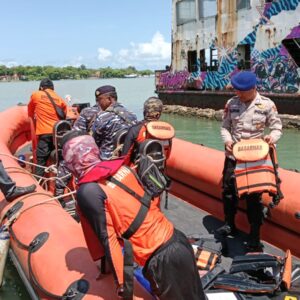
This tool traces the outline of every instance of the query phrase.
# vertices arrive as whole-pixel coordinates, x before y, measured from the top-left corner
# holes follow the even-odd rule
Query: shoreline
[[[223,120],[222,119],[223,109],[217,110],[212,109],[208,108],[204,109],[196,107],[190,107],[178,105],[164,105],[163,108],[163,113],[168,114],[174,114],[189,117],[193,117],[204,118],[219,121]],[[300,130],[300,115],[279,114],[279,116],[282,122],[283,126],[283,128],[291,128]]]

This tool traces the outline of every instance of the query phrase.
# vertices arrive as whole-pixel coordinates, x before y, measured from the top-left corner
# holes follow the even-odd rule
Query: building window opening
[[[218,54],[218,50],[214,48],[210,48],[206,49],[200,50],[200,67],[201,71],[218,71],[219,65]]]
[[[236,9],[238,10],[245,9],[249,9],[251,8],[250,4],[250,0],[236,0]]]
[[[201,49],[200,52],[200,71],[203,72],[207,71],[208,64],[207,64],[206,60],[205,49]]]
[[[250,44],[246,44],[244,45],[238,45],[237,50],[238,55],[237,60],[237,66],[239,70],[250,70],[251,68],[251,49]]]
[[[286,39],[282,41],[282,43],[285,47],[289,53],[293,60],[294,60],[298,67],[300,67],[300,38],[294,38],[292,39]]]
[[[188,51],[188,72],[196,72],[197,70],[197,52],[195,51]]]
[[[210,70],[213,71],[217,71],[219,66],[218,55],[218,50],[213,48],[211,48],[210,51]]]

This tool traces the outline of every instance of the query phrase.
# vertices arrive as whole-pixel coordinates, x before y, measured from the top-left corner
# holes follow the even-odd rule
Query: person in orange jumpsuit
[[[53,128],[56,122],[60,120],[53,105],[50,100],[47,94],[48,93],[52,98],[56,105],[62,109],[66,116],[67,110],[67,106],[63,99],[54,91],[54,87],[53,83],[50,79],[46,78],[40,82],[39,91],[35,91],[31,96],[30,100],[28,104],[28,116],[33,119],[35,126],[35,133],[38,138],[37,150],[36,154],[37,158],[37,164],[42,166],[46,166],[47,161],[50,155],[52,150],[54,150],[53,137]],[[37,167],[35,170],[35,174],[39,176],[44,176],[44,168]]]

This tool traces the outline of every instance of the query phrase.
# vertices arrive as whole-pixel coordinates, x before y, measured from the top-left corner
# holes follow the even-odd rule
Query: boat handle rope
[[[38,192],[33,193],[24,195],[23,197],[19,199],[16,203],[3,214],[2,215],[0,219],[0,224],[2,224],[3,220],[7,217],[7,213],[8,213],[10,209],[19,203],[22,203],[23,200],[29,197],[33,196],[37,196],[41,195],[49,197],[47,198],[49,199],[44,199],[37,202],[27,207],[19,212],[17,216],[11,224],[8,223],[10,227],[20,216],[21,215],[28,210],[34,207],[50,202],[54,200],[58,200],[67,196],[75,195],[76,191],[72,191],[70,192],[60,196],[53,197],[46,193]],[[5,222],[4,226],[6,224]]]
[[[50,166],[44,166],[40,165],[27,161],[18,158],[13,155],[4,153],[0,153],[0,156],[6,156],[12,158],[17,161],[33,166],[39,167],[45,169],[45,173],[47,169],[49,171],[47,172],[54,171],[50,168],[54,168],[55,165],[54,164]]]
[[[48,240],[49,234],[48,232],[43,232],[39,234],[33,239],[29,245],[24,244],[18,241],[10,226],[10,233],[22,249],[28,250],[28,258],[27,258],[29,278],[31,280],[35,287],[39,289],[42,293],[48,297],[55,299],[66,300],[80,300],[87,292],[89,288],[89,282],[83,279],[80,279],[74,282],[70,285],[62,296],[60,295],[54,294],[44,289],[35,276],[32,269],[31,260],[32,254],[39,250],[45,243]]]
[[[56,174],[57,174],[57,169],[55,165],[55,164],[48,166],[47,167],[33,163],[26,161],[23,160],[18,158],[13,155],[6,154],[4,153],[0,153],[0,156],[6,156],[15,160],[23,163],[41,168],[45,169],[45,173],[49,173],[52,172]],[[25,169],[16,167],[7,167],[4,169],[13,168],[23,170],[24,175],[25,174],[30,174],[36,181],[36,178],[39,178],[39,181],[43,179],[49,179],[46,177],[41,176],[37,175],[34,175],[30,172]],[[67,174],[59,178],[54,176],[49,178],[58,179],[62,179],[66,178],[71,175],[69,174]]]
[[[6,216],[8,219],[3,225],[9,232],[11,236],[15,241],[20,248],[28,251],[28,264],[29,276],[35,286],[43,293],[47,296],[55,299],[68,300],[78,300],[82,298],[87,291],[89,285],[87,281],[83,280],[79,280],[74,282],[66,291],[62,296],[53,294],[44,289],[39,283],[34,274],[31,265],[31,254],[37,250],[32,251],[36,247],[40,240],[38,239],[39,235],[33,239],[33,241],[28,245],[20,241],[15,234],[13,230],[12,225],[14,224],[21,214],[36,206],[47,203],[54,200],[61,198],[61,196],[54,197],[50,197],[50,195],[45,193],[36,193],[32,194],[26,195],[14,204],[3,216],[1,222]],[[22,210],[21,208],[23,203],[23,199],[33,195],[43,195],[51,198],[42,200]],[[12,209],[13,213],[10,215],[9,210]],[[76,289],[74,288],[75,284],[78,288]],[[18,207],[15,210],[14,207]],[[79,292],[78,289],[82,289]]]
[[[38,234],[30,244],[28,248],[28,267],[29,277],[33,283],[42,293],[48,297],[55,299],[66,300],[78,300],[82,299],[87,292],[89,288],[89,281],[82,279],[80,279],[72,283],[67,289],[62,296],[60,295],[54,294],[44,289],[38,281],[33,272],[31,265],[31,258],[33,253],[42,247],[48,238],[49,234],[45,232]],[[39,239],[42,235],[46,235],[47,234],[46,238]]]
[[[53,180],[61,180],[61,181],[66,188],[69,188],[64,184],[63,179],[64,179],[70,176],[70,174],[67,174],[61,177],[57,177],[55,176],[48,178],[50,177],[45,177],[37,175],[34,175],[25,169],[21,168],[13,167],[7,167],[4,169],[15,168],[23,171],[24,174],[28,174],[32,176],[38,183],[39,184],[41,184],[42,180],[48,180],[46,181]],[[55,165],[55,164],[48,166],[47,167],[33,163],[23,160],[18,158],[13,155],[6,154],[4,153],[0,153],[0,155],[6,156],[20,162],[33,166],[39,167],[44,169],[45,173],[49,173],[52,172],[56,174],[57,174],[57,169]],[[37,181],[36,177],[40,179]]]
[[[47,191],[48,191],[46,183],[49,181],[54,181],[59,180],[63,185],[69,192],[74,192],[64,183],[63,179],[71,175],[68,174],[62,177],[44,177],[36,175],[31,174],[30,172],[22,168],[18,167],[7,167],[4,169],[8,170],[9,175],[10,174],[15,173],[19,173],[29,175],[43,188]],[[69,194],[64,194],[62,198],[71,195]],[[35,177],[39,177],[40,178],[38,182]],[[73,194],[72,195],[72,199],[75,201]],[[13,169],[15,171],[9,171]]]

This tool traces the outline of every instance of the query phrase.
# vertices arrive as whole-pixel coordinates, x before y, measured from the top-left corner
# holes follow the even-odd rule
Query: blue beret
[[[100,95],[112,92],[116,92],[116,91],[115,87],[114,87],[110,85],[104,85],[106,86],[102,86],[96,89],[95,94],[96,97],[100,96]]]
[[[231,83],[234,88],[235,89],[241,91],[246,91],[250,90],[256,86],[256,75],[253,73],[249,71],[244,71],[239,73],[238,73],[231,77]]]

